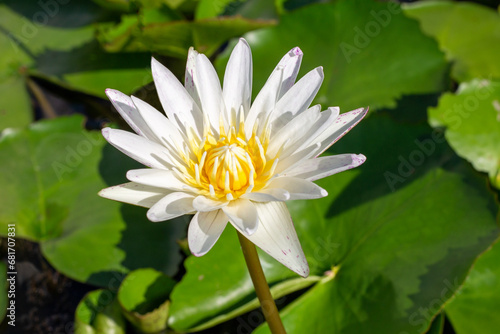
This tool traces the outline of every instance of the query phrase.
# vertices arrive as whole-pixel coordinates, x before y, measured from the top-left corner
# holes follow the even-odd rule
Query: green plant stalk
[[[238,231],[238,236],[242,249],[243,253],[251,278],[264,315],[272,334],[287,334],[281,320],[275,303],[270,291],[269,287],[262,269],[255,245],[239,232]]]

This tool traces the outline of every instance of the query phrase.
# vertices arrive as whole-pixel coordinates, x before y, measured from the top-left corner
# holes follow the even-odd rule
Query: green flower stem
[[[240,233],[238,231],[238,236],[249,272],[258,298],[264,315],[272,334],[287,334],[281,320],[275,303],[270,291],[269,286],[264,275],[255,245]]]

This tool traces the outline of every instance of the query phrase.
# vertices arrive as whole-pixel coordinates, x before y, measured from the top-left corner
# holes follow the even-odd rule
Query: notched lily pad
[[[118,299],[126,317],[133,325],[143,333],[157,333],[166,329],[169,312],[170,303],[169,296],[176,282],[164,274],[153,269],[138,269],[128,274],[121,284],[118,294]]]

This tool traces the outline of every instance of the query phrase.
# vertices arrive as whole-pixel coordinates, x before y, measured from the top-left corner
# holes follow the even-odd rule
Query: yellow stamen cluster
[[[206,128],[204,138],[198,143],[190,139],[192,154],[186,162],[189,167],[187,171],[186,180],[191,186],[198,188],[201,194],[214,199],[224,199],[231,200],[236,199],[246,193],[263,188],[273,175],[278,159],[267,159],[265,155],[269,137],[265,132],[263,136],[263,143],[256,134],[257,123],[249,140],[245,140],[244,123],[240,119],[238,130],[232,125],[226,133],[222,120],[217,139],[212,130]]]

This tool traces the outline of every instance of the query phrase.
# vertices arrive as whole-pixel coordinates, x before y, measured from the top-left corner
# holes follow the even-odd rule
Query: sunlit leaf
[[[446,137],[450,144],[459,155],[470,161],[477,170],[488,173],[492,182],[496,187],[500,189],[500,81],[474,80],[473,81],[461,84],[456,94],[449,93],[443,94],[439,101],[438,106],[429,108],[429,121],[432,126],[446,126]]]
[[[289,208],[310,267],[311,275],[319,278],[319,282],[281,311],[288,333],[305,333],[312,330],[319,333],[339,332],[356,333],[423,333],[429,328],[435,316],[464,280],[475,258],[498,237],[499,229],[495,221],[498,209],[484,179],[480,177],[447,146],[443,133],[425,126],[412,126],[402,123],[397,123],[385,116],[373,115],[363,121],[334,147],[336,153],[364,153],[368,161],[360,168],[317,181],[330,195],[320,200],[288,202]],[[171,326],[180,332],[203,326],[222,314],[226,314],[248,303],[255,297],[250,280],[245,269],[234,231],[225,231],[221,241],[205,257],[188,259],[185,264],[187,272],[172,294]],[[298,277],[268,256],[261,254],[266,277],[272,286],[278,286]],[[257,333],[268,332],[262,328]],[[291,302],[285,296],[285,303]]]
[[[468,81],[477,77],[490,79],[495,78],[500,78],[500,63],[497,58],[500,53],[500,16],[498,11],[476,4],[468,2],[434,1],[427,1],[404,5],[404,10],[407,15],[418,20],[424,32],[436,39],[449,60],[453,63],[453,77],[460,81]]]
[[[446,79],[446,65],[443,54],[439,51],[436,42],[422,33],[417,22],[405,16],[398,4],[391,2],[352,0],[343,0],[328,4],[319,4],[306,6],[282,16],[277,26],[252,32],[245,35],[252,49],[254,65],[254,95],[258,92],[281,57],[293,47],[299,46],[304,54],[300,76],[318,66],[324,66],[325,79],[315,101],[325,106],[339,106],[345,111],[366,105],[372,108],[395,106],[396,100],[404,94],[411,94],[437,92],[443,90]],[[218,72],[222,73],[228,58],[228,51],[218,62]]]
[[[176,241],[185,235],[185,219],[181,218],[164,224],[154,224],[146,220],[145,209],[122,204],[101,198],[96,194],[103,188],[125,182],[125,172],[130,169],[140,166],[107,144],[99,132],[88,132],[82,129],[83,117],[74,116],[36,123],[28,129],[11,131],[0,138],[0,184],[5,195],[0,203],[0,235],[7,235],[7,224],[16,223],[16,237],[41,242],[42,253],[56,269],[74,279],[116,289],[125,273],[131,270],[144,267],[151,267],[171,275],[175,274],[181,257]]]
[[[499,264],[500,252],[500,243],[497,242],[493,247],[480,257],[475,264],[469,276],[454,298],[447,304],[445,309],[454,329],[457,334],[496,334],[500,325],[500,321],[493,311],[500,309],[500,268]]]
[[[108,290],[103,290],[99,289],[88,293],[80,302],[75,312],[75,334],[95,334],[102,333],[125,334],[125,321],[121,313],[119,305],[115,297],[115,294]]]
[[[141,333],[157,333],[166,329],[170,303],[169,298],[170,293],[176,282],[164,274],[153,269],[146,268],[136,270],[128,274],[121,284],[118,294],[118,299],[126,317]]]

